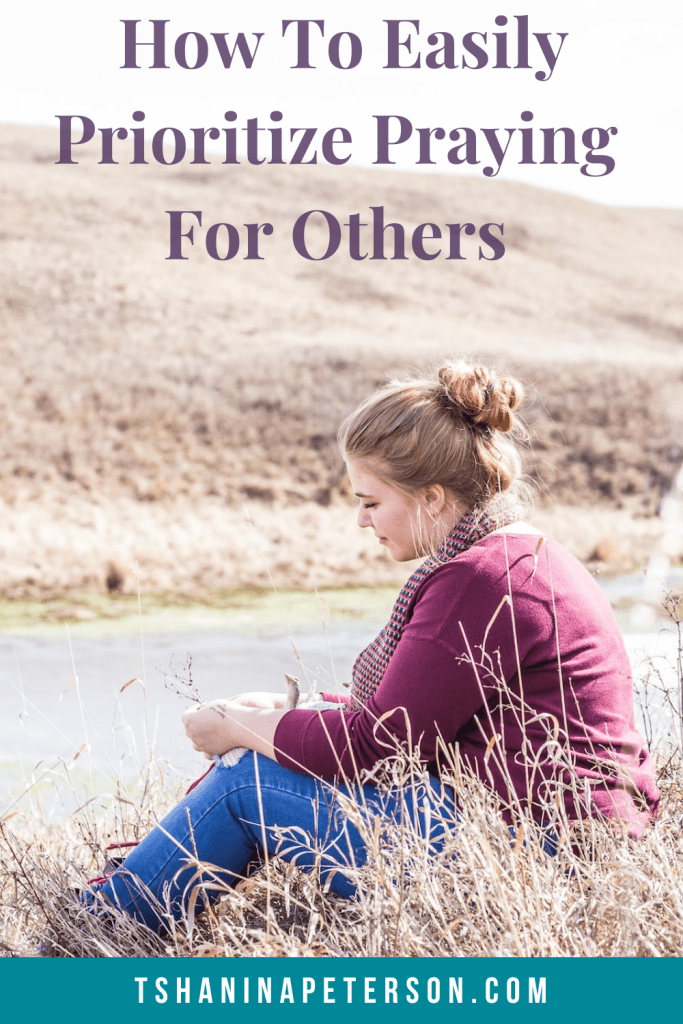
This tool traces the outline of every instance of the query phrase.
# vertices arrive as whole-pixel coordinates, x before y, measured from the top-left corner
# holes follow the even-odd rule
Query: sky
[[[455,168],[445,156],[452,144],[432,138],[432,165],[419,165],[419,129],[496,128],[504,144],[506,127],[517,129],[497,176],[616,205],[682,208],[683,94],[680,84],[680,49],[683,42],[683,4],[678,0],[650,0],[648,5],[620,0],[464,0],[276,0],[97,0],[3,0],[0,40],[0,122],[57,126],[56,115],[87,115],[98,127],[140,127],[132,119],[133,110],[144,110],[147,135],[171,125],[188,134],[192,126],[225,128],[224,111],[235,110],[239,140],[249,117],[271,127],[270,112],[281,110],[285,139],[291,128],[317,127],[319,139],[329,127],[346,127],[353,141],[338,152],[351,155],[350,164],[370,167],[377,158],[377,116],[393,116],[389,130],[397,133],[401,115],[413,129],[407,142],[390,148],[396,171],[481,174],[492,159],[480,135],[480,165]],[[165,19],[169,69],[148,68],[150,47],[140,49],[139,69],[124,69],[124,19],[137,20],[140,41],[152,39],[151,19]],[[590,177],[579,172],[586,158],[581,136],[589,127],[618,128],[605,149],[616,160],[612,173]],[[541,165],[542,128],[572,127],[576,133],[578,165]],[[253,44],[257,32],[263,33],[252,68],[224,68],[210,33],[227,33],[230,46],[239,31]],[[187,32],[201,34],[211,44],[205,65],[193,71],[174,64],[174,41]],[[323,19],[325,38],[312,27],[310,69],[296,67],[295,25],[282,36],[282,19]],[[343,70],[331,66],[328,48],[336,33],[355,33],[363,49],[358,67]],[[400,59],[408,65],[420,53],[420,68],[387,69],[387,20],[401,21],[400,38],[412,37],[410,53],[402,46]],[[453,37],[456,69],[426,67],[431,33],[449,33]],[[521,111],[532,111],[537,164],[520,164]],[[486,67],[462,69],[463,37],[470,33],[487,33],[472,38],[489,54]],[[517,68],[517,17],[528,16],[530,69]],[[552,73],[534,33],[548,33],[548,44],[557,52],[561,33],[567,33]],[[509,68],[495,67],[494,32],[507,34]],[[339,48],[341,63],[349,61],[349,36],[343,36]],[[189,37],[187,63],[194,63],[197,37]],[[495,25],[495,17],[508,18],[505,26]]]

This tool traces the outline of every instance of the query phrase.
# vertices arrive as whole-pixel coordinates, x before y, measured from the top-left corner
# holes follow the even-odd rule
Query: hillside
[[[540,189],[496,181],[320,166],[97,166],[98,150],[79,155],[79,166],[55,166],[57,133],[45,128],[0,127],[0,172],[4,207],[0,296],[3,380],[0,402],[0,554],[4,594],[36,595],[103,586],[137,562],[144,585],[195,592],[268,581],[258,543],[279,585],[341,584],[401,578],[406,569],[391,565],[354,527],[334,438],[339,419],[389,372],[426,365],[452,354],[478,355],[522,376],[531,389],[526,414],[534,442],[527,469],[538,485],[539,519],[584,558],[598,555],[621,566],[643,560],[659,534],[655,514],[683,457],[683,211],[612,209]],[[476,260],[479,240],[463,238],[464,260],[351,260],[344,242],[329,261],[306,261],[292,247],[291,226],[305,210],[326,209],[343,224],[355,212],[366,222],[379,205],[410,232],[418,223],[504,223],[505,256],[499,261]],[[202,210],[204,227],[217,222],[274,224],[274,235],[261,239],[262,260],[215,261],[206,254],[198,227],[188,261],[168,261],[168,210]],[[319,225],[307,235],[320,252],[326,241]],[[258,528],[244,520],[244,501]]]

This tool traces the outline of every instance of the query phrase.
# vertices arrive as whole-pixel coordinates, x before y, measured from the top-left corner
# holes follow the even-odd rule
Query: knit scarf
[[[420,585],[440,566],[454,559],[488,534],[523,517],[523,511],[516,500],[500,494],[485,505],[473,508],[458,522],[436,553],[428,557],[409,578],[401,590],[395,604],[389,621],[376,638],[358,657],[354,665],[352,675],[352,687],[349,701],[351,710],[360,710],[377,689],[384,675],[405,627],[408,608]]]

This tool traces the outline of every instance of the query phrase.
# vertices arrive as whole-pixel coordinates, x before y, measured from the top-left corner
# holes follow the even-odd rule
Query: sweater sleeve
[[[367,769],[402,746],[418,747],[422,761],[429,762],[436,758],[439,740],[452,741],[461,727],[480,709],[485,715],[485,683],[481,669],[471,663],[479,659],[474,645],[480,644],[500,597],[487,581],[453,567],[448,573],[437,573],[425,584],[378,689],[361,711],[313,710],[294,710],[282,717],[275,734],[276,757],[282,765],[328,778],[342,774],[353,778],[360,769]],[[515,672],[508,653],[504,672]]]
[[[428,762],[435,759],[440,733],[444,740],[452,739],[460,725],[465,724],[484,702],[472,667],[458,667],[453,653],[437,641],[404,637],[398,645],[379,688],[361,711],[313,710],[293,710],[283,716],[276,730],[275,743],[277,759],[283,766],[328,778],[340,775],[353,779],[359,770],[371,768],[377,761],[395,752],[398,745],[419,746],[421,759]]]

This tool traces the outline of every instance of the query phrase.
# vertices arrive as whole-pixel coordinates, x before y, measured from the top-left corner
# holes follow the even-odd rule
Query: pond
[[[384,588],[375,591],[347,590],[324,594],[234,595],[226,607],[155,607],[140,616],[127,606],[114,617],[64,623],[22,623],[6,625],[0,635],[0,815],[25,788],[37,792],[57,771],[95,786],[97,777],[130,779],[140,775],[151,751],[167,771],[185,776],[204,771],[204,760],[189,746],[180,722],[180,712],[189,703],[175,691],[189,672],[205,701],[250,689],[283,690],[286,671],[318,689],[344,689],[357,653],[373,639],[388,617],[396,589]],[[600,580],[617,613],[632,662],[636,689],[653,664],[665,685],[674,686],[676,639],[670,624],[639,602],[644,577],[633,574]],[[661,694],[651,693],[647,729],[662,736],[670,727],[661,709]],[[666,581],[668,588],[680,582],[680,572]]]

